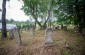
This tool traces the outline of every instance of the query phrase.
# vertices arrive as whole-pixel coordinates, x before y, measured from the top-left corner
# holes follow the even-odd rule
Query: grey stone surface
[[[78,27],[76,26],[74,26],[74,32],[78,32]]]
[[[56,31],[55,26],[52,27],[53,31]]]
[[[12,29],[10,30],[9,31],[9,35],[10,39],[13,39],[14,38],[13,29]]]
[[[16,28],[13,29],[15,39],[17,44],[20,45],[22,43],[20,33],[18,29]]]
[[[32,26],[29,30],[29,35],[34,35],[35,30]]]
[[[45,43],[48,47],[49,46],[53,44],[53,37],[52,39],[53,35],[52,37],[53,30],[51,28],[47,28],[45,31]]]

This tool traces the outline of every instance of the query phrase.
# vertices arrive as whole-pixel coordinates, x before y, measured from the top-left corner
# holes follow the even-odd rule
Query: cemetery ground
[[[0,55],[85,55],[85,42],[84,44],[85,40],[85,37],[77,33],[76,33],[72,30],[65,31],[63,30],[59,30],[53,31],[53,42],[52,46],[46,46],[44,43],[45,39],[44,41],[45,37],[45,31],[43,30],[37,30],[34,34],[33,36],[30,36],[28,32],[29,31],[23,31],[21,34],[20,32],[21,36],[22,44],[21,45],[17,45],[15,41],[15,39],[11,40],[10,41],[9,36],[7,39],[3,40],[0,39]]]

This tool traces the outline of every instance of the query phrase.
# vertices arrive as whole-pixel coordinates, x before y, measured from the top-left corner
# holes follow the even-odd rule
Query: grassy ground
[[[38,30],[40,31],[36,31],[34,35],[35,36],[30,36],[28,31],[23,31],[21,34],[22,44],[21,45],[17,45],[15,41],[15,39],[11,40],[8,38],[5,40],[0,40],[0,55],[85,55],[84,52],[85,52],[84,48],[85,50],[85,43],[84,45],[85,41],[85,37],[83,37],[79,34],[75,33],[71,30],[65,31],[61,30],[57,30],[53,32],[53,40],[54,42],[52,46],[46,46],[44,43],[44,37],[45,39],[44,34],[45,34],[44,30]]]

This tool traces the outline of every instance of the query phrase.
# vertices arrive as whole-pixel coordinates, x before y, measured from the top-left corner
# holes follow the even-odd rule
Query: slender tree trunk
[[[35,22],[35,30],[36,28],[36,20]]]
[[[85,4],[84,2],[83,9],[83,28],[85,28]]]
[[[37,18],[37,12],[36,13],[37,9],[37,4],[35,8],[32,4],[32,0],[30,0],[30,5],[29,5],[31,9],[31,13],[36,22],[40,27],[41,29],[41,23],[37,20],[38,16]],[[35,12],[36,14],[34,14]]]
[[[47,21],[49,20],[50,16],[51,9],[48,10],[48,15],[47,19],[44,23],[43,25],[46,25]]]
[[[63,24],[61,24],[61,29],[63,29]]]
[[[2,9],[2,38],[3,38],[7,37],[6,26],[6,0],[3,0],[2,7],[3,11]]]
[[[50,11],[50,20],[49,18],[50,25],[50,29],[52,25],[52,11]]]
[[[51,19],[49,19],[49,26],[51,29]]]
[[[52,5],[49,7],[47,20],[46,19],[43,25],[45,27],[46,26],[47,27],[46,23],[48,22],[48,28],[50,25],[50,28],[52,24],[51,20],[52,16],[51,18],[52,12],[51,14],[52,9]]]
[[[34,15],[33,15],[36,22],[40,27],[41,28],[42,27],[40,22],[38,21],[36,16]]]

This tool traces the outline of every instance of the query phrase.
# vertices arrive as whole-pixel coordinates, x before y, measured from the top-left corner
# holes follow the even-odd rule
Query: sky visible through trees
[[[24,21],[29,20],[29,17],[25,15],[23,11],[19,9],[21,8],[23,4],[16,0],[10,0],[10,2],[7,2],[6,9],[7,7],[7,11],[5,12],[7,12],[6,17],[8,19],[14,19],[16,21]],[[0,0],[0,8],[2,8],[2,0]],[[1,15],[2,13],[0,11],[0,18],[1,20]]]

